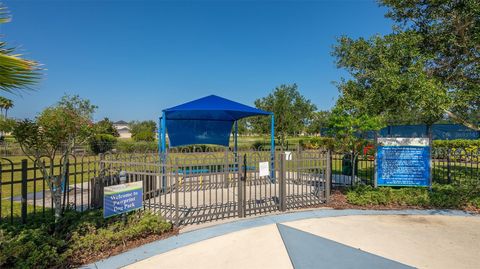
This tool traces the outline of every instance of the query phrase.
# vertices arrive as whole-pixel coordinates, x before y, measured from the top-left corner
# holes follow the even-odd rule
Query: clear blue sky
[[[385,10],[372,1],[176,1],[32,1],[3,1],[13,15],[13,21],[1,27],[0,32],[10,45],[18,45],[26,57],[41,62],[46,70],[42,81],[33,92],[25,92],[21,96],[5,95],[14,100],[15,105],[10,114],[17,118],[33,117],[45,107],[55,103],[64,93],[77,94],[100,106],[94,118],[99,119],[106,116],[114,120],[140,120],[157,118],[162,109],[211,94],[217,95],[251,105],[255,99],[265,96],[280,84],[297,83],[302,93],[316,104],[319,109],[330,109],[339,93],[332,83],[346,75],[344,71],[337,69],[330,54],[337,36],[346,35],[355,37],[389,33],[392,22],[384,17]]]

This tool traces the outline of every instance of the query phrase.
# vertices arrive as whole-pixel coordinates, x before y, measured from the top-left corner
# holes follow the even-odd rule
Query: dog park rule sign
[[[106,218],[128,212],[139,209],[143,207],[143,185],[142,180],[138,182],[134,182],[104,187],[104,218]]]
[[[430,186],[430,178],[431,174],[430,167],[430,146],[428,138],[378,138],[377,143],[377,163],[376,180],[377,186],[413,186],[426,187]]]

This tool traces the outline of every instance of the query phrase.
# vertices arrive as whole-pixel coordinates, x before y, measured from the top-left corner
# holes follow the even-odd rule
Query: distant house
[[[132,135],[131,134],[130,129],[128,123],[122,120],[118,121],[113,123],[113,124],[115,128],[116,128],[120,136],[120,138],[131,138]]]

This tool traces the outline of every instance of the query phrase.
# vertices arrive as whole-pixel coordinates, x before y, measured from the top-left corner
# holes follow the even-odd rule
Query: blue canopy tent
[[[173,147],[196,144],[210,144],[228,147],[232,128],[234,125],[234,150],[236,156],[238,147],[237,139],[238,135],[238,120],[244,118],[254,116],[271,116],[271,138],[272,180],[274,177],[274,155],[275,151],[274,138],[274,117],[273,113],[265,111],[238,103],[215,95],[211,95],[199,99],[166,109],[162,111],[162,116],[159,120],[159,151],[164,162],[164,154],[166,151],[166,137],[167,131],[169,136],[169,146]]]

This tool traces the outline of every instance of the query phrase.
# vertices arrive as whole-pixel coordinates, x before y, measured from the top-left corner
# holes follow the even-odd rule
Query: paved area
[[[277,215],[273,215],[232,222],[189,231],[168,239],[154,242],[88,266],[86,268],[210,268],[393,268],[480,268],[480,261],[477,256],[480,251],[480,218],[460,211],[410,210],[396,211],[344,210],[330,210],[322,209]]]

